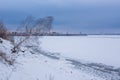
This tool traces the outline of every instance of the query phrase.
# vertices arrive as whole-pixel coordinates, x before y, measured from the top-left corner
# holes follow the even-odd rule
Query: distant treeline
[[[112,33],[98,34],[90,34],[76,33],[62,33],[54,32],[50,32],[48,33],[32,33],[31,36],[81,36],[94,35],[120,35],[119,33]],[[30,35],[30,34],[23,32],[9,32],[8,35],[13,36],[26,36]]]
[[[87,36],[87,34],[81,34],[83,33],[78,34],[68,33],[59,33],[55,32],[52,32],[48,33],[33,33],[30,35],[34,36]],[[22,33],[23,32],[18,33],[20,32],[9,32],[8,35],[13,36],[28,36],[30,34],[28,34],[24,32]]]

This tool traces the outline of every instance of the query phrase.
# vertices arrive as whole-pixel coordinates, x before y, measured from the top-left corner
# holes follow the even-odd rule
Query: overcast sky
[[[25,17],[31,15],[37,18],[40,17],[53,16],[54,18],[53,29],[57,31],[74,32],[87,32],[91,33],[102,32],[120,32],[120,0],[0,0],[0,19],[6,24],[7,28],[11,29],[15,29]]]

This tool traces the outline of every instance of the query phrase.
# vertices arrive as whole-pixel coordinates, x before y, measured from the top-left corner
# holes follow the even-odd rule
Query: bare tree
[[[19,31],[23,31],[20,33],[24,33],[25,34],[23,39],[22,37],[22,40],[21,40],[17,43],[13,49],[13,52],[16,52],[16,48],[17,50],[19,46],[28,39],[31,37],[29,36],[31,36],[35,33],[44,34],[48,32],[50,32],[50,31],[52,27],[53,17],[51,16],[43,18],[35,19],[34,17],[30,16],[29,16],[25,18],[25,21],[24,19],[20,28],[18,28]]]
[[[43,33],[50,32],[50,31],[52,28],[53,17],[51,16],[47,16],[49,17],[35,19],[35,18],[31,16],[28,16],[24,19],[26,20],[23,20],[20,26],[17,30],[18,31],[22,33],[23,32],[27,34],[28,34],[41,33],[39,34]]]
[[[35,23],[34,19],[35,21],[34,17],[30,16],[27,16],[21,23],[19,27],[17,28],[17,32],[23,33],[30,34],[33,27],[34,27],[34,21]]]
[[[0,22],[0,37],[3,37],[1,38],[7,39],[7,31],[6,27],[5,27],[3,22],[1,20]]]
[[[35,26],[36,31],[34,31],[40,34],[42,34],[50,32],[50,31],[52,27],[53,17],[51,16],[47,16],[49,17],[41,18],[37,19],[35,23],[36,23]]]

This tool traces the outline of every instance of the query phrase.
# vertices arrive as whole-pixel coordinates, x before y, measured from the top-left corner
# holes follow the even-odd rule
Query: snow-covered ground
[[[92,35],[90,36],[66,36],[68,37],[64,36],[51,36],[43,37],[41,40],[42,43],[41,46],[43,50],[51,52],[57,52],[61,54],[63,56],[72,58],[80,60],[82,59],[83,60],[94,62],[107,64],[108,65],[117,66],[115,67],[120,67],[120,36],[114,36],[116,35],[111,36],[107,35]]]
[[[120,69],[112,66],[104,65],[106,64],[92,63],[95,62],[100,62],[99,59],[93,59],[93,62],[91,62],[92,60],[82,57],[84,58],[80,58],[80,55],[76,53],[82,52],[79,50],[88,50],[92,49],[89,45],[88,48],[84,49],[87,45],[88,44],[90,44],[95,43],[93,45],[94,47],[92,48],[95,48],[95,44],[96,42],[96,47],[101,48],[103,49],[104,48],[97,46],[102,42],[98,43],[98,41],[103,41],[104,43],[100,45],[103,46],[105,43],[104,40],[107,42],[106,39],[110,39],[111,41],[111,38],[105,37],[106,38],[100,37],[91,36],[89,37],[45,37],[41,38],[35,37],[31,37],[30,40],[26,40],[19,48],[19,52],[17,53],[11,53],[11,49],[13,48],[13,44],[8,41],[4,40],[0,38],[0,39],[4,42],[0,43],[0,51],[6,55],[3,56],[6,56],[8,60],[14,59],[15,60],[13,64],[11,65],[7,63],[9,62],[4,59],[6,58],[0,55],[0,80],[120,80]],[[110,48],[113,50],[114,50],[117,48],[113,49],[111,48],[118,47],[117,41],[115,42],[116,46],[112,42],[113,46],[113,47]],[[17,43],[19,39],[18,37],[15,37],[15,42]],[[114,39],[119,41],[118,37],[115,37]],[[42,39],[42,44],[40,45],[39,39],[41,41]],[[80,48],[80,43],[83,45]],[[86,45],[85,42],[83,41],[87,41]],[[67,53],[67,49],[69,53],[70,52],[69,54]],[[81,42],[81,41],[84,42],[84,43],[82,43]],[[100,52],[98,51],[96,50],[96,52]],[[88,41],[89,39],[90,41],[90,42]],[[39,47],[42,46],[42,48]],[[90,61],[90,62],[87,61],[91,60]],[[58,52],[60,53],[55,53]]]

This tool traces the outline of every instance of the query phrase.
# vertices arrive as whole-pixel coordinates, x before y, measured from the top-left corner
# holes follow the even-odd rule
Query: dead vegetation
[[[14,43],[13,41],[13,46],[14,46],[11,50],[10,56],[11,55],[14,53],[15,53],[15,54],[19,52],[20,50],[21,45],[26,41],[30,39],[30,35],[31,36],[37,33],[38,34],[42,34],[40,33],[44,34],[49,33],[52,27],[53,18],[54,17],[50,16],[43,18],[34,19],[33,17],[29,16],[25,18],[22,23],[20,27],[17,32],[23,33],[27,35],[23,37],[26,37],[22,39],[17,41],[17,43]],[[13,37],[10,37],[6,28],[4,25],[4,24],[1,20],[0,23],[0,38],[7,40],[11,41],[12,43],[14,35]],[[13,64],[15,60],[14,59],[10,59],[7,55],[7,53],[5,52],[0,51],[0,61],[2,61],[9,64],[10,65],[12,65]],[[0,39],[0,43],[2,44],[4,42]],[[29,44],[33,45],[30,43],[29,43]],[[23,29],[20,29],[21,28]],[[21,31],[23,32],[20,32]],[[37,40],[37,37],[36,38]]]
[[[15,60],[13,59],[9,59],[6,54],[7,53],[5,53],[1,51],[0,52],[0,61],[1,61],[10,65],[14,65],[13,64]]]
[[[0,37],[4,39],[8,39],[7,30],[4,25],[2,21],[0,21]]]

